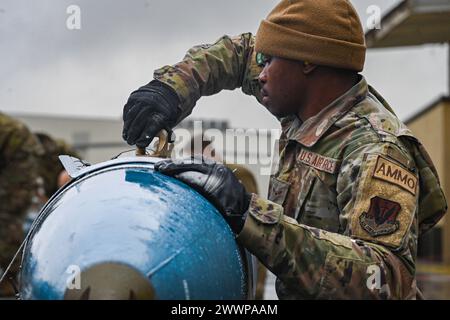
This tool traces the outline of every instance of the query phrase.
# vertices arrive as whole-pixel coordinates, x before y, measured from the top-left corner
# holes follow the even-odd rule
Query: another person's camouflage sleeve
[[[413,189],[417,184],[417,177],[400,164],[411,164],[411,158],[397,148],[387,143],[377,143],[360,147],[346,156],[342,163],[336,186],[338,205],[341,211],[340,217],[342,234],[334,233],[300,224],[295,220],[283,214],[283,207],[277,204],[253,195],[244,228],[237,237],[237,241],[260,259],[280,280],[283,298],[362,299],[410,299],[416,297],[415,269],[414,264],[417,242],[417,228],[416,210],[419,190]],[[410,190],[401,187],[399,183],[390,179],[394,175],[400,175],[410,182]],[[374,223],[374,219],[383,218],[381,214],[385,214],[386,221]],[[397,157],[392,159],[392,149]]]
[[[41,155],[43,151],[35,137],[23,124],[0,113],[0,261],[1,267],[5,268],[18,248],[23,238],[22,225],[23,219],[34,195],[37,187],[37,157]]]
[[[202,96],[208,96],[219,92],[225,89],[232,90],[241,87],[243,92],[249,95],[254,95],[260,101],[260,87],[258,82],[258,78],[261,68],[256,61],[256,54],[254,50],[254,36],[250,33],[246,33],[235,37],[224,36],[213,44],[206,44],[193,47],[187,53],[182,61],[172,66],[166,66],[154,72],[154,78],[165,83],[174,89],[179,96],[183,113],[179,120],[183,119],[190,114],[198,99]]]
[[[0,124],[1,128],[0,137],[0,200],[0,212],[7,212],[22,213],[28,206],[30,202],[30,194],[35,192],[37,173],[37,164],[36,157],[43,155],[43,150],[36,138],[24,125],[14,121],[3,121],[1,114],[0,116]]]

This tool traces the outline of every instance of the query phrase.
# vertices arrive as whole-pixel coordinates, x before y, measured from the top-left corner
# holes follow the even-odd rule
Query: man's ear
[[[303,64],[303,72],[306,76],[307,75],[313,72],[317,67],[317,65],[311,63],[306,61],[305,61],[301,64]]]

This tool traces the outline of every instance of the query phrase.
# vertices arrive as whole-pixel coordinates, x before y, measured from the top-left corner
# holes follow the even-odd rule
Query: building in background
[[[415,135],[426,147],[435,165],[441,181],[441,184],[448,201],[450,194],[450,97],[441,97],[405,122]],[[437,226],[425,234],[419,247],[419,256],[423,261],[436,262],[443,262],[450,265],[450,218],[446,215],[438,224]]]
[[[435,227],[419,238],[418,253],[418,274],[417,276],[418,284],[427,299],[450,299],[450,218],[448,212]],[[415,135],[426,147],[435,165],[439,175],[442,186],[448,202],[450,198],[450,97],[446,96],[440,98],[406,121],[406,123]]]

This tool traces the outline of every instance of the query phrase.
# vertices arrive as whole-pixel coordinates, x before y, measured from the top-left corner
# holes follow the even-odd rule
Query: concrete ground
[[[423,294],[426,299],[437,300],[450,300],[450,266],[441,265],[437,264],[431,264],[419,263],[417,270],[417,283]]]

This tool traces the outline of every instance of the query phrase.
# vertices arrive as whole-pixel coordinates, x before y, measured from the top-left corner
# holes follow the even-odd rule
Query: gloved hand
[[[125,141],[131,145],[135,144],[139,147],[147,147],[160,130],[165,129],[169,132],[174,127],[181,112],[179,108],[179,100],[175,91],[167,85],[154,79],[153,81],[133,92],[130,96],[123,110],[123,118],[124,124],[122,136]]]
[[[206,198],[218,209],[233,231],[237,234],[243,229],[246,216],[245,214],[250,204],[251,196],[245,189],[235,176],[232,171],[222,164],[199,157],[192,157],[181,160],[163,160],[154,165],[155,170],[162,173],[176,178],[194,188]]]

